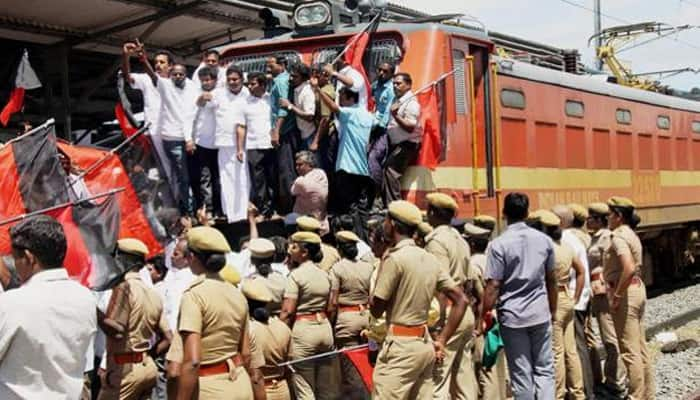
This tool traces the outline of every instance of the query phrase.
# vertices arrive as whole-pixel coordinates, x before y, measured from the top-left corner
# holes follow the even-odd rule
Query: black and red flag
[[[41,87],[42,85],[30,64],[27,50],[25,49],[16,71],[13,88],[10,94],[10,98],[0,113],[0,122],[3,126],[7,126],[11,115],[23,109],[24,101],[25,91],[35,89]]]
[[[371,112],[374,108],[374,99],[372,98],[371,85],[365,66],[365,54],[369,52],[369,48],[373,34],[377,31],[382,15],[381,11],[372,20],[367,27],[351,37],[348,41],[345,48],[343,56],[346,63],[362,74],[365,82],[365,89],[367,92],[368,108]]]

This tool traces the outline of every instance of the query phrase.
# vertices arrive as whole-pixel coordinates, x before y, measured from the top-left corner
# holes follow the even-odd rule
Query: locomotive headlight
[[[329,5],[324,2],[311,2],[298,5],[294,12],[294,22],[299,27],[307,28],[311,27],[324,26],[330,23],[331,17],[331,11]]]

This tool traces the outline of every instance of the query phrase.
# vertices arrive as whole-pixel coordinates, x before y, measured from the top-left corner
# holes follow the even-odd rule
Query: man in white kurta
[[[214,108],[216,120],[215,145],[219,149],[218,157],[220,174],[222,198],[222,207],[229,223],[246,219],[249,199],[250,186],[246,159],[245,138],[245,116],[244,112],[249,94],[248,89],[243,86],[243,72],[236,66],[231,66],[226,70],[227,82],[226,88],[218,88],[211,92],[211,96],[201,96],[198,105]]]

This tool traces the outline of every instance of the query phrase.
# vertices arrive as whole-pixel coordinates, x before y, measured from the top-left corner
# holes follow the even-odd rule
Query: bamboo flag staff
[[[12,139],[6,142],[0,146],[0,148],[10,145],[21,140],[26,137],[36,133],[51,126],[55,124],[55,118],[50,118],[40,125],[23,134]]]
[[[72,202],[68,202],[46,208],[28,213],[18,215],[14,217],[0,221],[0,226],[23,220],[24,219],[37,215],[43,214],[63,208],[72,206],[77,205],[84,202],[89,202],[101,198],[105,197],[110,196],[117,193],[123,192],[126,188],[120,187],[98,194],[82,199],[77,200]]]
[[[282,363],[276,364],[278,368],[279,367],[287,367],[294,371],[292,366],[299,363],[313,360],[328,357],[333,356],[351,351],[367,348],[370,347],[368,343],[363,344],[345,347],[344,348],[322,353],[317,354],[307,357],[293,360]]]
[[[458,67],[441,75],[436,79],[430,82],[419,89],[398,103],[401,105],[420,94],[428,90],[435,85],[446,79],[454,74],[459,71],[463,71],[462,67]]]
[[[358,34],[355,34],[350,42],[346,44],[342,51],[336,56],[330,64],[333,65],[344,56],[348,49],[354,45],[356,41],[360,38],[362,34],[368,31],[383,14],[383,12],[379,12]]]

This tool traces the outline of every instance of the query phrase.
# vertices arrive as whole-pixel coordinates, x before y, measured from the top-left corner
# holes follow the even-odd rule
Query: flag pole
[[[370,347],[368,343],[363,344],[345,347],[344,348],[322,353],[311,356],[276,364],[277,367],[290,367],[295,364],[303,362],[331,356],[355,350],[367,348]]]
[[[140,128],[132,135],[125,140],[114,148],[110,150],[107,154],[95,162],[86,169],[80,173],[77,177],[69,182],[69,186],[71,187],[77,182],[93,171],[102,164],[109,158],[143,134],[149,127],[151,123],[147,123]]]
[[[433,86],[446,79],[458,71],[462,71],[462,68],[458,67],[439,76],[437,79],[430,82],[419,89],[402,101],[398,102],[400,106],[409,100],[415,97],[419,94],[429,89]]]
[[[102,193],[85,198],[76,200],[76,201],[64,203],[50,207],[28,213],[18,215],[14,217],[1,221],[0,222],[0,226],[22,220],[26,218],[45,213],[57,210],[63,208],[79,204],[85,202],[92,201],[100,198],[105,197],[118,193],[122,192],[126,189],[123,187],[113,189]]]
[[[372,26],[376,19],[382,16],[383,12],[379,12],[359,33],[353,36],[353,41],[347,44],[344,48],[333,60],[330,64],[335,64],[339,60],[340,60],[350,47],[355,44],[355,43],[359,38],[360,34],[365,33]]]
[[[26,137],[36,133],[39,131],[48,127],[55,124],[55,120],[54,118],[50,118],[40,125],[23,134],[12,139],[6,142],[2,147],[4,147],[13,143],[21,140]]]

